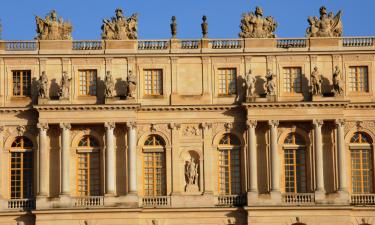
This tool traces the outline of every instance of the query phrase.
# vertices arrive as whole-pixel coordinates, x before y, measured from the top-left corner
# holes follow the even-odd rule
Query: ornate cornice
[[[298,108],[315,108],[319,107],[324,108],[344,108],[348,107],[349,103],[350,102],[274,102],[270,103],[266,102],[267,103],[243,103],[242,105],[247,108]]]
[[[32,108],[30,107],[0,107],[0,114],[5,113],[18,113],[30,110],[32,110]]]
[[[138,109],[140,111],[224,111],[236,108],[239,106],[237,105],[196,105],[198,106],[191,105],[187,105],[185,106],[143,106]]]
[[[113,110],[137,110],[140,106],[140,104],[132,104],[130,105],[50,105],[38,106],[34,106],[35,109],[39,111],[92,111]]]

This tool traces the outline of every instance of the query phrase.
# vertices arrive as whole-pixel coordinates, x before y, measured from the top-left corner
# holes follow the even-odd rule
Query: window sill
[[[31,101],[31,97],[29,96],[11,96],[10,100],[13,101]]]
[[[165,96],[163,95],[145,95],[144,94],[143,99],[164,99]]]

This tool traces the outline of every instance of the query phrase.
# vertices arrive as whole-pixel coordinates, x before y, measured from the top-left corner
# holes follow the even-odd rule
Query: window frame
[[[93,97],[97,96],[98,92],[98,69],[93,68],[95,69],[89,68],[91,69],[87,69],[81,68],[83,69],[78,69],[78,96],[81,97]],[[95,89],[95,93],[90,94],[91,90],[91,88],[94,86],[90,84],[91,78],[91,72],[94,72],[95,78],[95,79],[93,82]],[[83,85],[81,78],[81,73],[85,73],[85,85]],[[86,92],[83,95],[83,90],[81,90],[81,87],[85,87]]]
[[[348,87],[348,92],[355,94],[369,94],[371,85],[369,73],[370,69],[368,65],[349,65],[348,68],[348,75],[347,79],[348,79],[347,83]],[[364,89],[360,89],[361,85],[360,80],[361,80],[360,77],[361,73],[359,72],[361,67],[362,68],[363,68],[366,73],[364,73],[364,79],[362,79],[367,81],[368,82],[363,84]],[[354,87],[352,85],[352,69],[355,69],[355,75],[354,73],[355,79]],[[354,88],[355,90],[351,90]],[[367,85],[365,86],[364,84],[365,84]]]
[[[283,68],[282,66],[283,76],[283,92],[286,94],[293,95],[302,94],[303,92],[303,80],[302,67],[300,66],[284,66]],[[299,70],[299,89],[297,92],[295,89],[295,81],[294,83],[296,77],[292,76],[296,74],[298,74],[293,72],[295,70]],[[287,85],[286,81],[288,77],[287,78],[288,73],[290,75],[289,80],[289,84],[288,82],[289,87],[289,91],[286,90],[286,85]],[[289,70],[289,73],[286,72]]]
[[[32,70],[30,69],[13,69],[11,70],[12,78],[12,91],[11,96],[13,97],[20,98],[27,97],[31,97],[32,93],[32,82],[31,84],[32,76]],[[15,73],[19,73],[19,93],[21,94],[17,95],[15,93]],[[29,92],[25,94],[25,84],[27,84],[23,82],[24,80],[24,74],[25,72],[27,77],[28,75],[28,89],[26,89],[26,91]]]
[[[160,68],[144,68],[143,71],[143,88],[144,96],[163,96],[164,94],[164,70]],[[151,74],[150,89],[151,93],[147,93],[147,80],[148,82],[147,76],[148,76],[147,72],[150,72]],[[159,86],[154,89],[155,84],[153,83],[158,82]],[[160,80],[156,78],[158,74],[157,72],[160,72]]]
[[[217,92],[219,97],[222,96],[230,96],[237,95],[238,93],[237,81],[238,77],[238,68],[236,67],[221,67],[217,68],[217,79],[218,85]],[[234,71],[234,90],[232,93],[230,88],[231,82],[233,80],[229,80],[228,77],[233,74],[230,74],[229,72],[230,70]],[[221,76],[225,75],[225,93],[222,93],[221,90],[221,79],[222,81]],[[223,75],[222,71],[225,71]]]

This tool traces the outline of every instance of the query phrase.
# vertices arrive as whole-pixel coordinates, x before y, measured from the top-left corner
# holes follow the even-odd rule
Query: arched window
[[[294,133],[289,133],[287,137],[285,138],[283,147],[284,151],[284,157],[285,179],[285,193],[307,193],[306,168],[306,152],[305,143],[301,136],[293,132]]]
[[[373,171],[372,141],[370,137],[366,134],[362,132],[356,132],[351,139],[350,143],[351,165],[351,172],[352,192],[355,194],[360,194],[373,193]]]
[[[10,153],[11,160],[10,173],[10,183],[11,199],[21,199],[32,198],[33,196],[33,150],[32,152],[33,145],[31,141],[27,138],[22,136],[20,136],[15,139],[11,146]]]
[[[239,139],[234,135],[229,133],[225,133],[219,142],[218,149],[218,190],[220,195],[235,195],[241,193],[241,181],[240,164],[241,166],[240,159],[240,151],[241,147]]]
[[[89,135],[84,135],[80,141],[77,148],[77,192],[78,196],[100,196],[100,150],[99,145],[96,139]]]
[[[144,178],[143,184],[144,196],[159,196],[166,195],[166,174],[165,151],[165,142],[160,136],[156,135],[150,135],[147,139],[144,144],[143,153],[143,180]]]

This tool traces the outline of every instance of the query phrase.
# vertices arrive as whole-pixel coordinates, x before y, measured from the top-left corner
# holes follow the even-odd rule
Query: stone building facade
[[[93,41],[45,40],[18,42],[4,41],[0,44],[0,225],[121,225],[178,225],[185,224],[240,225],[251,224],[330,225],[375,224],[374,155],[375,125],[375,55],[374,38],[312,37],[296,39],[265,38],[181,40],[113,40]]]

